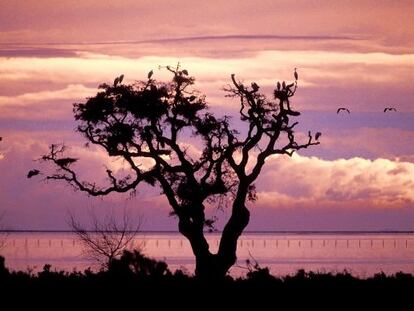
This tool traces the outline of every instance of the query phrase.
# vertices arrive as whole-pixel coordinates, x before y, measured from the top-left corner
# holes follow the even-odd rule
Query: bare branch
[[[72,214],[69,215],[68,223],[72,230],[77,236],[83,247],[84,255],[89,258],[94,260],[101,264],[106,269],[113,260],[120,257],[124,251],[131,247],[131,243],[138,233],[140,226],[140,219],[135,224],[130,214],[124,208],[121,223],[117,219],[113,213],[107,215],[103,220],[99,220],[97,216],[94,212],[91,212],[89,222],[89,226],[83,226],[77,218]]]
[[[62,145],[51,145],[49,154],[43,156],[41,160],[52,162],[57,166],[57,173],[47,176],[46,179],[51,180],[63,180],[67,182],[76,189],[86,192],[90,195],[95,196],[103,196],[113,192],[123,193],[135,189],[139,183],[153,177],[155,169],[145,172],[141,172],[130,157],[126,156],[127,162],[129,163],[136,173],[135,179],[131,182],[123,182],[121,183],[116,180],[111,171],[106,171],[111,182],[111,186],[104,188],[99,187],[95,184],[80,181],[75,171],[71,169],[67,163],[67,159],[71,160],[71,158],[60,158],[66,148]]]

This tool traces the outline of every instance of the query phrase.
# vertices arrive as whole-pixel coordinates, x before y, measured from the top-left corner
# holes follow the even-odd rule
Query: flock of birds
[[[27,178],[29,178],[41,174],[40,170],[35,169],[28,171]],[[70,164],[76,161],[76,159],[66,158],[62,159],[57,160],[65,161],[65,163],[60,163],[58,164],[66,165]],[[350,115],[350,110],[345,107],[341,107],[337,109],[337,114],[338,114],[342,111],[346,112]],[[385,113],[389,111],[394,111],[396,113],[397,109],[393,107],[387,107],[382,111]],[[118,77],[114,83],[114,85],[116,85],[121,82],[122,82],[123,76],[123,75],[119,77]],[[322,134],[321,132],[316,132],[315,135],[315,140],[318,141]],[[152,73],[151,71],[149,74],[149,78],[151,77]],[[0,142],[2,140],[1,136],[0,138]]]
[[[337,114],[338,114],[342,111],[347,112],[349,114],[351,113],[349,109],[345,107],[341,107],[337,109]],[[392,107],[387,107],[382,111],[385,113],[389,111],[393,111],[396,112],[397,110],[396,108]],[[320,132],[316,132],[315,136],[315,140],[318,141],[320,137],[323,134]],[[310,136],[310,131],[309,134]]]
[[[55,162],[57,164],[61,167],[67,167],[78,160],[79,159],[71,158],[62,158],[60,159],[56,159]],[[35,169],[33,169],[29,171],[27,175],[27,178],[30,178],[37,175],[42,174],[39,170]]]
[[[41,174],[40,170],[35,169],[28,171],[27,178],[29,178]],[[124,75],[122,74],[121,76],[117,77],[114,81],[114,85],[115,87],[123,81]],[[336,113],[338,114],[343,111],[349,114],[352,112],[347,108],[345,107],[341,107],[337,109]],[[384,113],[394,111],[396,113],[397,109],[393,107],[385,107],[383,111]],[[315,140],[319,140],[322,134],[321,132],[316,132],[315,136]],[[296,70],[298,68],[295,68],[294,75],[295,80],[297,81],[298,79],[298,74]],[[151,78],[153,74],[153,71],[151,70],[148,74],[148,79],[152,79]],[[61,159],[59,160],[66,161],[76,161],[76,159],[72,159],[68,158],[66,159]],[[257,88],[258,90],[258,86],[254,83],[253,85],[252,83],[253,88]],[[68,162],[67,164],[66,162],[62,164],[64,166],[69,164],[73,162]],[[184,74],[188,74],[186,70]],[[0,142],[2,139],[2,137],[0,137]]]
[[[346,113],[350,114],[350,110],[349,109],[344,107],[341,107],[337,109],[337,113],[338,115],[341,111],[348,112]],[[383,109],[384,114],[385,112],[392,111],[396,112],[397,110],[396,108],[392,107],[387,107]]]
[[[345,107],[341,107],[337,109],[337,114],[338,114],[342,111],[347,112],[349,114],[351,113],[349,109]],[[387,107],[382,111],[385,113],[389,111],[393,111],[396,112],[397,110],[396,108],[392,107]],[[318,140],[322,134],[321,132],[317,132],[315,135],[315,140],[318,141]],[[309,134],[310,136],[310,133]]]
[[[27,178],[29,178],[41,174],[41,173],[39,170],[35,169],[28,171]],[[338,114],[342,111],[346,112],[349,114],[350,114],[350,110],[349,109],[344,107],[341,107],[337,109],[337,114]],[[383,111],[384,113],[389,111],[393,111],[396,112],[397,110],[396,108],[392,107],[385,107]],[[319,140],[322,134],[321,132],[316,132],[315,136],[315,140]],[[77,159],[73,159],[67,158],[69,159],[62,159],[60,160],[69,161],[73,161],[73,162]],[[0,141],[2,141],[2,137],[0,137]],[[121,82],[123,77],[120,78]],[[118,80],[116,84],[119,83],[119,80]]]

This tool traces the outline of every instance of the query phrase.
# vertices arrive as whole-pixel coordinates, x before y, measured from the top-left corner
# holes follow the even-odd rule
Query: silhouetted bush
[[[114,275],[134,275],[135,277],[144,278],[160,279],[164,277],[169,277],[173,274],[168,270],[168,265],[164,262],[151,259],[142,254],[137,250],[132,251],[124,251],[124,252],[120,259],[116,259],[111,262],[109,266],[108,272]]]
[[[9,271],[5,265],[4,258],[0,256],[0,293],[7,299],[17,294],[23,297],[46,297],[43,303],[50,304],[52,299],[67,299],[67,295],[101,304],[117,302],[132,308],[138,300],[149,301],[154,305],[185,305],[194,300],[200,305],[210,306],[210,301],[228,301],[233,306],[256,307],[270,303],[280,304],[288,302],[290,306],[309,305],[327,305],[330,300],[345,306],[357,301],[361,306],[361,300],[372,305],[386,303],[401,304],[410,298],[414,289],[414,276],[400,272],[391,276],[380,273],[367,279],[356,278],[346,271],[337,274],[308,272],[300,269],[294,276],[276,277],[270,274],[269,269],[255,266],[242,278],[235,279],[229,276],[215,282],[202,280],[178,270],[172,274],[165,262],[150,259],[137,251],[126,251],[120,259],[114,260],[107,270],[95,272],[91,270],[69,272],[53,270],[50,265],[45,265],[42,271],[35,273],[31,271]]]

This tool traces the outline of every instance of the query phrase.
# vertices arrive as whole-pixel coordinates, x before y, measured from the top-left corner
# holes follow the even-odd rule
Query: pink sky
[[[134,198],[120,194],[95,200],[62,184],[46,183],[26,178],[27,170],[40,165],[35,160],[46,151],[49,144],[63,142],[72,146],[71,153],[82,158],[77,167],[86,179],[103,182],[104,164],[118,170],[123,166],[96,149],[83,149],[83,139],[72,130],[76,127],[72,114],[72,104],[95,94],[100,83],[113,81],[114,77],[124,73],[126,82],[143,79],[150,70],[155,70],[155,77],[160,80],[168,78],[166,72],[157,70],[159,65],[173,65],[179,62],[197,79],[196,88],[206,94],[214,113],[235,115],[238,103],[225,97],[222,90],[233,73],[246,82],[256,81],[269,96],[277,80],[292,79],[293,68],[297,67],[300,75],[299,88],[293,106],[303,112],[299,120],[302,131],[322,131],[321,145],[294,156],[270,159],[257,184],[259,200],[254,206],[249,230],[414,230],[414,89],[411,84],[414,70],[414,3],[410,1],[196,1],[141,1],[133,0],[111,1],[44,1],[0,1],[0,137],[0,210],[5,211],[4,226],[14,229],[66,229],[67,211],[74,211],[82,215],[87,207],[93,206],[100,210],[125,205],[144,218],[144,230],[176,230],[175,219],[168,217],[169,207],[156,188],[141,187]],[[337,115],[336,110],[340,105],[351,109],[351,115]],[[228,212],[213,210],[208,211],[225,221]],[[390,106],[396,107],[398,112],[383,114],[383,109]]]

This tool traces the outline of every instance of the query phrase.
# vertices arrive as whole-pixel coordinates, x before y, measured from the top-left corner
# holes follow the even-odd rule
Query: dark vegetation
[[[168,268],[166,263],[145,257],[138,251],[125,251],[121,257],[112,261],[109,267],[98,272],[88,270],[77,272],[54,271],[50,265],[45,265],[42,272],[11,272],[5,267],[4,258],[0,256],[0,289],[3,294],[9,293],[44,299],[45,306],[54,298],[86,299],[96,304],[114,303],[143,308],[143,306],[153,307],[159,305],[190,306],[193,300],[210,306],[211,301],[231,302],[233,306],[260,305],[270,303],[278,304],[288,302],[291,306],[304,305],[321,305],[335,299],[335,304],[344,305],[364,302],[373,305],[391,302],[394,306],[409,298],[414,289],[414,278],[411,274],[398,273],[390,277],[382,273],[367,279],[359,279],[346,272],[335,274],[306,272],[300,269],[296,275],[281,278],[272,276],[267,268],[251,265],[246,277],[235,279],[229,276],[213,282],[188,275],[179,270],[173,273]]]

